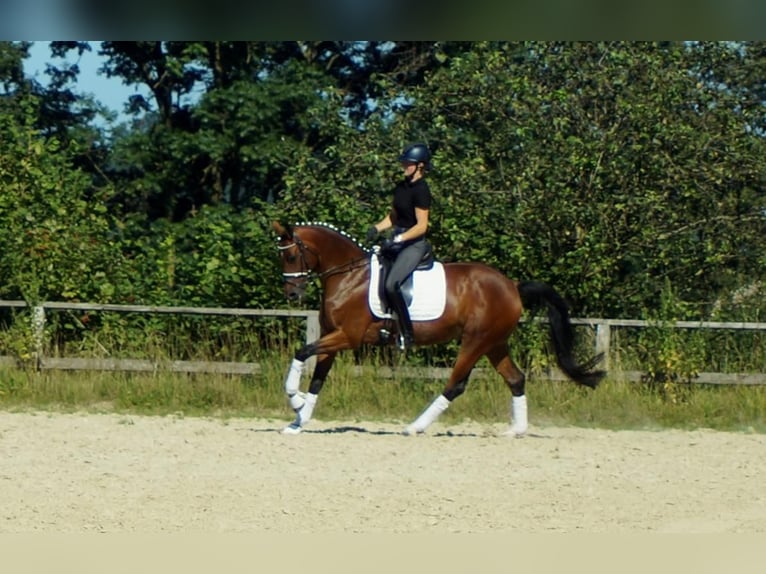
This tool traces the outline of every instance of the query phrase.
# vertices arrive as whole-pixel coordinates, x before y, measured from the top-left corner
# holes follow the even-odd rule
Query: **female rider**
[[[404,171],[404,179],[394,188],[392,208],[384,218],[367,230],[367,241],[373,241],[379,233],[393,227],[394,231],[393,239],[383,243],[383,254],[394,259],[393,263],[385,282],[385,291],[389,305],[396,318],[400,334],[400,348],[403,350],[412,346],[414,342],[412,325],[406,303],[401,292],[401,285],[414,270],[423,257],[427,250],[426,234],[429,226],[429,212],[431,204],[431,193],[424,176],[430,165],[431,154],[427,146],[421,142],[407,146],[398,159]]]

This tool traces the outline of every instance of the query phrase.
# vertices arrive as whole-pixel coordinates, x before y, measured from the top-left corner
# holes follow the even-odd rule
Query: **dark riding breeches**
[[[396,297],[397,293],[395,287],[397,283],[401,285],[405,280],[415,269],[420,262],[427,251],[428,245],[424,238],[421,238],[403,248],[396,258],[386,277],[385,288],[386,294],[390,297]]]

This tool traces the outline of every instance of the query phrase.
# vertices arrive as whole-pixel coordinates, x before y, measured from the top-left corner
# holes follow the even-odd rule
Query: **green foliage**
[[[28,57],[31,44],[30,42],[10,42],[4,41],[0,43],[0,85],[3,88],[1,93],[4,97],[0,101],[0,107],[4,114],[13,113],[12,106],[7,105],[9,96],[11,99],[19,90],[23,93],[28,84],[24,77],[23,60]]]
[[[34,367],[38,343],[32,323],[32,314],[27,308],[21,311],[10,313],[5,317],[0,328],[0,355],[14,358],[18,366],[29,367]]]
[[[298,58],[276,63],[266,54],[262,59],[254,57],[255,50],[245,49],[239,59],[230,61],[231,69],[223,67],[223,61],[234,58],[238,47],[213,43],[197,44],[167,43],[167,52],[156,42],[153,60],[146,52],[140,58],[126,46],[108,42],[108,53],[117,70],[128,67],[131,79],[137,77],[136,66],[146,57],[159,69],[173,62],[183,80],[183,88],[171,82],[165,88],[173,92],[187,92],[200,73],[192,64],[201,60],[212,64],[213,80],[194,107],[171,110],[159,105],[160,117],[146,129],[132,131],[117,143],[109,173],[120,185],[130,208],[145,211],[151,219],[167,217],[177,222],[205,205],[227,204],[236,209],[246,208],[256,201],[272,201],[281,194],[284,172],[293,164],[311,152],[314,146],[327,144],[322,125],[338,122],[338,92],[325,72]],[[328,105],[335,114],[328,115]]]
[[[635,316],[658,297],[663,278],[669,278],[681,296],[702,306],[722,286],[737,283],[744,268],[757,275],[763,250],[764,196],[759,192],[764,171],[759,158],[763,152],[763,138],[746,135],[753,127],[738,108],[736,95],[696,77],[697,53],[691,46],[634,43],[532,44],[477,43],[471,52],[453,60],[412,93],[413,109],[401,119],[436,146],[437,186],[448,209],[438,214],[435,243],[449,245],[458,259],[480,258],[515,276],[540,278],[561,287],[579,312],[605,316]]]
[[[205,207],[181,224],[174,224],[162,219],[152,222],[133,220],[123,230],[122,242],[133,270],[130,291],[125,293],[123,302],[150,303],[155,304],[236,307],[275,307],[281,302],[281,279],[274,250],[274,239],[270,226],[272,210],[265,209],[260,212],[234,210],[228,205]]]
[[[704,337],[699,332],[687,333],[673,327],[673,323],[684,318],[684,305],[679,302],[668,282],[662,291],[659,309],[648,311],[648,318],[655,324],[643,330],[639,338],[639,346],[642,352],[646,373],[642,378],[642,382],[648,385],[649,389],[657,392],[663,400],[676,404],[688,400],[693,388],[692,384],[702,368],[705,354]]]
[[[72,147],[62,147],[56,138],[44,139],[34,127],[36,115],[36,101],[30,97],[20,101],[21,123],[15,117],[0,115],[0,244],[4,245],[0,258],[0,275],[4,278],[0,288],[0,296],[7,298],[22,298],[28,301],[80,299],[94,301],[109,299],[115,291],[122,259],[120,248],[110,236],[112,221],[106,207],[109,190],[94,190],[86,174],[72,167],[71,159],[76,150]]]
[[[445,260],[480,260],[495,266],[512,277],[540,279],[552,283],[569,297],[577,314],[634,317],[647,307],[656,306],[664,279],[669,279],[682,298],[696,304],[695,312],[701,317],[718,292],[741,285],[744,276],[761,277],[763,266],[766,197],[760,192],[763,175],[763,140],[753,133],[752,115],[742,114],[739,94],[707,80],[699,59],[709,45],[626,43],[513,43],[477,42],[467,51],[456,53],[409,90],[381,78],[388,104],[380,104],[361,129],[351,125],[336,128],[332,144],[293,165],[286,174],[287,189],[279,206],[296,219],[327,219],[358,235],[389,208],[388,191],[400,174],[394,159],[404,142],[426,140],[434,150],[432,238],[438,256]],[[736,65],[736,47],[715,46]]]
[[[406,142],[426,141],[434,152],[431,241],[440,260],[482,260],[514,278],[547,280],[570,300],[574,315],[657,319],[658,329],[642,340],[652,372],[685,381],[703,366],[762,361],[762,354],[746,352],[752,338],[687,334],[662,328],[674,318],[762,321],[766,236],[763,70],[766,65],[762,43],[516,42],[104,42],[105,74],[150,88],[153,100],[132,99],[135,120],[105,138],[90,123],[96,104],[71,89],[78,70],[62,64],[51,69],[52,87],[44,89],[21,74],[27,43],[0,43],[0,275],[0,298],[207,306],[284,307],[270,221],[324,220],[358,237],[390,208],[390,191],[402,173],[395,159]],[[220,323],[206,330],[189,318],[179,325],[167,316],[125,323],[104,315],[60,314],[50,321],[49,332],[56,348],[95,351],[102,335],[122,348],[153,353],[165,333],[184,328],[201,335],[186,339],[186,348],[205,345],[202,334],[224,347],[235,337]],[[526,324],[512,343],[517,359],[534,372],[550,365],[536,330]],[[3,344],[19,357],[29,352],[20,318]],[[448,364],[454,355],[454,344],[418,353],[420,363]],[[91,49],[86,42],[56,42],[55,55]],[[316,308],[320,293],[311,289],[307,304]]]

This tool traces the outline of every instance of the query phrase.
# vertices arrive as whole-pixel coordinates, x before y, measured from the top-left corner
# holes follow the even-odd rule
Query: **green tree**
[[[247,206],[252,199],[271,200],[281,192],[286,167],[298,156],[334,145],[325,133],[334,134],[337,121],[360,126],[375,111],[372,102],[385,95],[382,77],[400,88],[422,82],[427,70],[443,65],[445,53],[465,49],[460,43],[392,42],[164,42],[103,42],[100,54],[107,58],[102,70],[108,76],[121,78],[126,84],[144,84],[152,94],[151,102],[138,95],[131,99],[129,110],[146,112],[130,132],[124,132],[104,170],[119,181],[125,194],[121,201],[131,209],[149,212],[150,218],[167,217],[178,220],[203,205],[214,205],[222,201],[236,207]],[[318,109],[329,105],[337,115],[333,117]],[[317,124],[318,115],[331,124]],[[196,90],[196,99],[189,97]]]
[[[72,156],[78,153],[74,146],[64,147],[56,138],[44,138],[35,126],[39,111],[37,98],[30,97],[19,100],[15,115],[0,115],[0,244],[4,246],[0,257],[1,295],[6,298],[21,298],[34,302],[44,300],[74,300],[107,301],[113,298],[127,277],[119,246],[111,237],[112,222],[106,208],[109,189],[94,190],[88,175],[72,166]],[[16,121],[21,116],[22,124]]]
[[[764,248],[763,139],[752,131],[737,94],[700,80],[697,47],[684,44],[610,43],[481,43],[430,76],[424,85],[409,91],[410,110],[395,119],[434,147],[441,201],[448,204],[436,231],[436,243],[449,245],[457,258],[479,258],[497,265],[514,277],[538,277],[561,287],[582,313],[635,316],[658,300],[664,278],[670,279],[682,300],[695,302],[699,314],[724,285],[740,283],[761,275]]]
[[[640,316],[657,303],[666,279],[690,316],[699,316],[723,296],[764,280],[764,220],[763,47],[761,43],[515,42],[104,42],[105,74],[151,88],[152,100],[135,97],[129,103],[138,114],[105,140],[90,125],[88,101],[70,89],[78,70],[68,65],[52,69],[51,91],[41,91],[18,74],[28,46],[22,43],[0,43],[0,78],[5,88],[0,104],[6,127],[7,169],[26,155],[18,143],[27,137],[51,148],[62,174],[76,179],[76,197],[110,208],[105,223],[132,273],[118,292],[141,298],[243,301],[231,285],[241,285],[268,300],[274,292],[260,289],[251,269],[273,274],[268,265],[243,263],[254,254],[240,239],[271,240],[245,223],[276,214],[295,220],[328,220],[361,237],[367,225],[389,208],[389,191],[401,174],[395,158],[405,143],[425,140],[434,152],[433,243],[441,259],[480,260],[496,266],[512,277],[548,280],[571,299],[579,315]],[[54,54],[91,48],[86,43],[55,43]],[[43,123],[43,109],[59,110],[59,120]]]

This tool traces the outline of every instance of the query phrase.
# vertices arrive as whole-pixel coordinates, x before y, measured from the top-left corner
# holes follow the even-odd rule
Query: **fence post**
[[[319,311],[306,311],[306,344],[310,344],[320,338]],[[311,376],[316,365],[316,356],[312,356],[307,361],[307,367],[305,371]]]
[[[44,307],[41,305],[35,305],[32,310],[31,324],[32,328],[32,334],[34,346],[34,351],[35,367],[39,369],[43,357],[44,349],[44,332],[46,320]]]
[[[602,364],[605,369],[609,369],[610,343],[610,325],[607,323],[598,322],[596,326],[596,353],[603,353],[604,358]]]

